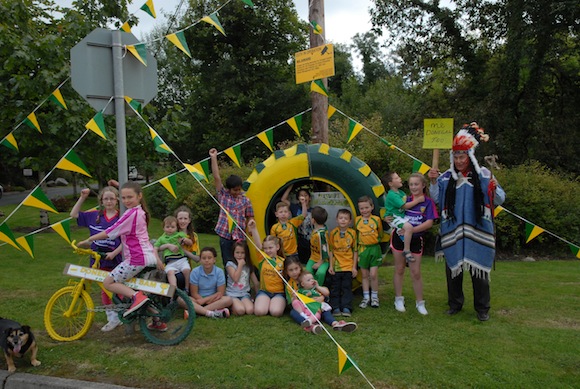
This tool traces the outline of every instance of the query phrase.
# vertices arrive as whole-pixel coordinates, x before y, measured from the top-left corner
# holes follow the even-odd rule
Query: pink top
[[[117,222],[105,230],[110,239],[114,239],[120,236],[123,247],[123,252],[124,260],[129,262],[132,266],[155,266],[157,262],[153,247],[149,240],[145,213],[140,205],[132,208],[127,209]]]

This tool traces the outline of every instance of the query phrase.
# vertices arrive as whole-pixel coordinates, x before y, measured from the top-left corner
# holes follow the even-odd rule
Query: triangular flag
[[[24,123],[28,125],[30,127],[37,130],[38,132],[42,133],[38,121],[34,112],[31,112],[24,121]]]
[[[125,96],[124,98],[128,105],[131,107],[140,114],[142,113],[142,105],[136,100],[135,100],[128,96]]]
[[[88,171],[88,170],[84,164],[73,150],[70,150],[58,163],[55,168],[57,168],[69,171],[77,172],[89,177],[92,177]]]
[[[16,151],[19,151],[17,143],[15,137],[14,137],[12,132],[11,131],[0,143],[0,144],[10,149],[12,149]]]
[[[338,371],[339,375],[341,374],[349,368],[353,366],[353,364],[345,351],[342,347],[338,345]]]
[[[327,114],[327,118],[329,119],[333,116],[336,111],[336,108],[330,105],[329,104]]]
[[[240,145],[236,145],[229,148],[224,151],[232,160],[238,167],[241,167],[240,161],[241,159],[241,154]]]
[[[322,35],[323,31],[323,28],[315,21],[310,21],[310,25],[311,24],[313,29],[313,33],[318,35]]]
[[[269,129],[258,134],[257,136],[259,140],[261,140],[273,153],[273,130]]]
[[[233,219],[229,213],[230,212],[226,212],[227,216],[228,226],[228,231],[231,235],[234,229],[236,224],[234,219]]]
[[[249,6],[252,7],[254,7],[254,5],[252,1],[250,0],[241,0]]]
[[[131,33],[132,31],[131,32],[131,27],[129,23],[127,22],[126,22],[121,26],[120,30],[121,30],[127,33]]]
[[[300,293],[297,293],[301,300],[312,313],[314,316],[321,308],[321,303],[307,296]]]
[[[351,140],[354,139],[363,128],[363,126],[359,123],[351,119],[350,118],[348,134],[348,139],[347,143],[350,143]]]
[[[570,244],[569,246],[575,256],[580,259],[580,247]]]
[[[129,51],[130,52],[145,66],[147,66],[147,52],[146,45],[144,44],[139,44],[135,45],[128,45],[126,46]]]
[[[388,146],[389,148],[393,149],[396,147],[393,144],[382,138],[380,138],[381,142]]]
[[[65,109],[68,109],[63,97],[60,91],[60,89],[56,89],[51,95],[49,98],[50,100],[54,102],[61,107]]]
[[[16,241],[12,232],[6,223],[2,223],[4,224],[0,224],[0,241],[3,241],[11,245],[20,251],[22,251],[16,242]]]
[[[160,184],[176,199],[176,174],[174,173],[159,180]]]
[[[56,209],[52,203],[46,196],[43,192],[39,186],[34,191],[29,194],[21,204],[28,206],[43,209],[55,213],[60,213]]]
[[[17,238],[16,237],[16,242],[20,245],[18,246],[22,247],[33,259],[34,257],[33,251],[34,253],[33,235],[26,235],[28,236],[24,236]]]
[[[153,0],[147,0],[146,3],[141,6],[140,9],[144,11],[154,18],[156,18],[156,12],[155,12]]]
[[[184,162],[184,166],[197,180],[201,181],[203,179],[207,181],[205,182],[209,182],[207,177],[208,176],[204,175],[203,170],[199,164],[193,165],[185,163]]]
[[[87,129],[92,131],[106,140],[107,138],[107,133],[106,135],[104,120],[102,112],[98,112],[85,126]]]
[[[212,25],[225,36],[226,36],[225,32],[221,24],[218,19],[217,15],[218,14],[214,12],[208,16],[203,17],[201,20],[208,23]]]
[[[192,57],[189,49],[185,39],[183,31],[181,31],[176,33],[165,36],[170,41],[182,51],[187,54],[190,58]]]
[[[71,243],[70,228],[70,219],[66,219],[58,223],[56,223],[50,226],[53,230],[59,234],[62,238],[70,244]]]
[[[422,174],[425,174],[430,170],[430,166],[427,165],[418,160],[414,160],[413,162],[412,171],[413,173],[418,172]]]
[[[537,226],[530,223],[526,222],[526,243],[528,243],[540,234],[545,231],[545,230]]]
[[[158,152],[167,154],[172,153],[171,149],[170,149],[153,128],[149,127],[151,137],[154,143],[155,149]]]
[[[497,217],[500,212],[504,210],[505,209],[501,206],[496,206],[496,208],[494,210],[494,217]]]
[[[290,126],[300,138],[301,134],[302,118],[302,117],[301,113],[300,115],[297,115],[292,118],[287,120],[286,123],[290,125]]]
[[[208,181],[208,178],[210,174],[209,160],[207,159],[193,165],[200,170],[201,170],[204,175],[205,180]]]
[[[323,80],[315,80],[311,82],[311,89],[310,87],[311,92],[315,92],[323,95],[328,97],[328,93],[322,81]]]

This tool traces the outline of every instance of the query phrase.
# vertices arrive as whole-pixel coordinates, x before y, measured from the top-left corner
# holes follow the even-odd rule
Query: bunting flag
[[[39,186],[34,191],[29,194],[21,204],[28,206],[43,209],[55,213],[60,213],[56,209],[52,203],[46,196],[43,192]]]
[[[218,19],[216,11],[208,16],[203,17],[201,20],[207,23],[212,25],[225,36],[226,36],[225,32],[221,24]]]
[[[14,137],[12,132],[11,131],[0,143],[0,144],[10,149],[17,151],[19,151],[17,143],[15,137]]]
[[[395,147],[395,146],[386,140],[382,138],[380,138],[381,142],[388,146],[389,148],[394,149]]]
[[[273,131],[274,130],[270,129],[260,133],[257,135],[258,139],[262,141],[270,150],[272,152],[274,151],[273,146]]]
[[[121,26],[120,30],[121,30],[127,33],[131,33],[132,31],[131,32],[131,27],[129,23],[127,22],[126,22]]]
[[[313,80],[311,83],[311,89],[310,87],[311,92],[315,92],[323,95],[327,97],[328,97],[328,93],[322,81],[323,80]]]
[[[545,230],[537,226],[530,223],[526,222],[526,243],[528,243],[543,232],[545,231]]]
[[[497,217],[501,211],[503,211],[504,208],[501,206],[496,206],[496,208],[494,210],[494,217]]]
[[[576,257],[580,259],[580,247],[575,246],[571,244],[569,246],[572,251],[572,252]]]
[[[153,128],[149,127],[151,137],[153,141],[155,148],[156,151],[160,153],[168,154],[172,153],[172,151],[169,147],[161,138]]]
[[[302,118],[302,117],[301,113],[300,115],[297,115],[292,118],[287,120],[286,122],[295,132],[300,138],[301,134]]]
[[[236,145],[229,148],[224,151],[230,158],[238,167],[242,167],[240,162],[241,158],[241,154],[240,145]]]
[[[102,112],[98,112],[85,126],[87,129],[92,131],[101,137],[106,140],[107,139],[107,135],[105,129],[104,118]]]
[[[228,231],[231,235],[234,229],[236,224],[234,219],[231,217],[230,213],[226,211],[228,224]]]
[[[210,174],[209,160],[207,159],[206,159],[194,165],[194,167],[200,171],[203,174],[205,181],[209,182],[208,178]]]
[[[16,237],[16,241],[22,249],[24,249],[34,260],[34,253],[33,255],[34,248],[33,239],[33,235],[26,235],[28,236],[24,236],[17,238]]]
[[[132,45],[128,45],[126,46],[129,52],[131,52],[135,58],[136,58],[145,66],[147,66],[147,51],[146,46],[143,42],[143,44]]]
[[[141,6],[140,9],[147,13],[154,18],[156,18],[156,12],[155,12],[153,0],[147,0],[146,3]]]
[[[142,113],[142,105],[136,100],[135,100],[128,96],[125,96],[124,98],[128,105],[131,107],[140,114]]]
[[[413,162],[412,171],[413,173],[418,172],[424,175],[425,174],[430,170],[430,166],[429,166],[422,162],[418,160],[414,160]]]
[[[253,2],[250,0],[242,0],[244,3],[253,8],[254,6]]]
[[[183,31],[181,31],[176,33],[172,34],[166,36],[166,38],[191,58],[192,58],[191,54],[185,39]]]
[[[62,95],[60,91],[60,89],[56,89],[51,95],[49,98],[50,100],[54,102],[61,107],[68,110],[67,106]]]
[[[327,114],[327,118],[329,119],[333,116],[336,111],[336,108],[330,105],[329,104]]]
[[[162,186],[176,199],[177,198],[176,193],[176,173],[174,173],[170,175],[165,177],[160,180],[159,181]]]
[[[341,374],[349,368],[353,366],[353,364],[344,349],[339,345],[338,346],[338,371],[339,375]]]
[[[34,112],[31,112],[24,121],[24,123],[28,125],[30,127],[37,130],[40,133],[42,133],[38,121]]]
[[[16,241],[12,232],[6,223],[2,223],[4,224],[0,224],[0,241],[3,241],[11,245],[20,251],[22,251],[21,250]]]
[[[310,21],[310,23],[313,29],[313,33],[318,35],[322,35],[323,31],[323,28],[315,21]]]
[[[311,312],[314,316],[321,308],[321,303],[316,301],[313,299],[303,294],[299,293],[297,293],[300,299],[306,306]]]
[[[184,167],[198,180],[201,181],[202,179],[206,181],[206,182],[210,182],[209,181],[206,175],[205,176],[203,170],[201,167],[199,163],[195,165],[184,163]]]
[[[50,226],[53,230],[59,234],[65,241],[70,244],[71,243],[70,226],[70,218],[62,221],[58,223],[56,223]]]
[[[348,120],[350,120],[349,124],[348,137],[347,144],[351,142],[358,134],[363,128],[363,126],[359,123],[351,119]]]
[[[73,150],[70,150],[58,163],[55,167],[64,170],[80,173],[84,175],[92,178],[88,170],[84,164]]]

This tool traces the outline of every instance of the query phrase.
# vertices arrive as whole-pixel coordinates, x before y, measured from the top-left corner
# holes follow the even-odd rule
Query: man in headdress
[[[433,168],[428,174],[431,180],[430,195],[439,206],[441,218],[440,233],[440,245],[446,260],[446,268],[449,310],[445,312],[451,316],[457,313],[463,308],[464,298],[462,285],[464,269],[471,273],[474,295],[474,307],[480,321],[489,321],[490,298],[489,277],[495,254],[495,240],[493,219],[494,207],[503,203],[506,194],[489,170],[484,167],[480,167],[475,156],[475,150],[480,141],[487,141],[490,137],[474,122],[465,126],[454,136],[451,154],[451,168],[441,175]]]

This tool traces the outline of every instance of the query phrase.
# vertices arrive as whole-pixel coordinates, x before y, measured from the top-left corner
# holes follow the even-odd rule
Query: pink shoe
[[[356,330],[357,328],[357,324],[353,322],[347,322],[340,320],[337,324],[333,326],[334,330],[336,330],[346,332],[352,332]]]
[[[160,321],[153,321],[147,325],[147,328],[151,330],[159,331],[160,332],[164,332],[168,329],[166,324]]]
[[[138,291],[132,298],[132,303],[130,307],[124,312],[123,317],[125,317],[129,315],[137,310],[149,301],[149,298],[142,293],[144,292]]]

